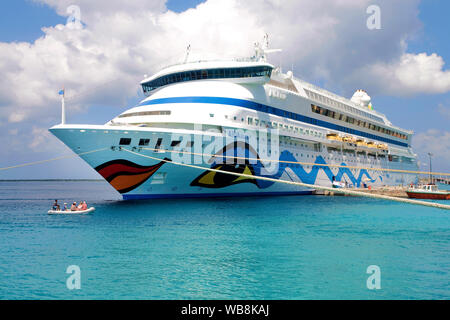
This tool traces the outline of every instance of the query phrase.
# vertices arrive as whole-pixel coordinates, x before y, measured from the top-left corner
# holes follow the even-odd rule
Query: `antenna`
[[[191,48],[191,45],[189,44],[186,50],[186,57],[185,55],[184,63],[187,63]]]
[[[258,61],[266,61],[266,54],[271,53],[277,52],[281,52],[283,50],[281,49],[268,49],[269,45],[269,35],[266,33],[264,36],[264,41],[263,45],[262,45],[257,42],[254,44],[255,50],[255,59]]]

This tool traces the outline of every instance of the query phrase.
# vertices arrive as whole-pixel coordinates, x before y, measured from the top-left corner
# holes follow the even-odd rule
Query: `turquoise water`
[[[450,299],[450,217],[448,211],[368,199],[345,197],[302,196],[180,200],[119,201],[118,195],[104,182],[0,182],[0,299],[261,299]],[[96,207],[95,214],[86,216],[50,216],[46,213],[55,198],[66,202],[84,200]],[[81,290],[68,290],[66,286],[66,267],[77,264],[81,270]],[[369,290],[366,286],[368,265],[378,265],[381,270],[381,290]]]

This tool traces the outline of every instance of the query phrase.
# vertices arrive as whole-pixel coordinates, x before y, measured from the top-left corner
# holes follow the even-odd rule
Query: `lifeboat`
[[[366,141],[362,139],[358,139],[356,142],[357,146],[360,147],[367,147],[367,145]]]
[[[342,139],[342,141],[347,142],[351,142],[351,137],[349,136],[344,136]]]
[[[327,136],[326,136],[328,140],[337,141],[342,141],[342,137],[335,133],[329,133],[331,134],[327,134]]]
[[[382,151],[384,152],[388,151],[388,146],[385,144],[377,144],[377,149]]]

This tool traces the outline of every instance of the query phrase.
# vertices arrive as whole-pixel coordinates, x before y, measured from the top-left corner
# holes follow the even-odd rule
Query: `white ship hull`
[[[281,162],[276,171],[269,174],[261,174],[258,169],[258,164],[247,163],[223,165],[215,164],[208,150],[201,149],[202,156],[198,156],[195,147],[189,148],[171,147],[170,143],[173,139],[173,131],[161,129],[139,128],[134,129],[108,126],[96,126],[58,125],[49,130],[83,159],[117,190],[126,199],[177,198],[270,195],[288,195],[311,194],[313,190],[299,186],[277,183],[222,174],[162,161],[163,160],[175,160],[183,156],[186,163],[207,168],[213,168],[242,173],[258,175],[289,181],[295,181],[324,186],[331,187],[334,180],[355,187],[408,184],[417,182],[417,175],[376,170],[386,168],[408,170],[416,170],[415,164],[399,165],[390,164],[388,158],[380,159],[368,159],[364,157],[352,157],[336,152],[329,153],[326,148],[319,151],[280,142],[279,146]],[[119,140],[124,137],[131,138],[131,143],[126,146],[119,146]],[[191,135],[193,141],[208,141],[210,137]],[[142,147],[137,144],[142,139],[149,139],[148,147]],[[343,167],[333,167],[332,165],[363,167],[368,169],[351,169]],[[159,151],[153,150],[159,139],[163,140]],[[248,148],[257,150],[253,145]],[[331,165],[329,168],[320,164]],[[170,152],[174,150],[185,153]],[[296,164],[292,162],[299,162],[305,164]]]

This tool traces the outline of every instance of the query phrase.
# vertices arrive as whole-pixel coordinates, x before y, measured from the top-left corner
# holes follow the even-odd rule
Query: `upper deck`
[[[284,117],[287,121],[291,120],[310,119],[308,123],[322,123],[325,128],[395,143],[402,146],[409,146],[413,132],[393,126],[386,116],[353,99],[345,98],[297,78],[293,77],[292,72],[283,73],[280,68],[276,68],[266,61],[265,53],[269,51],[258,47],[255,51],[255,57],[223,60],[203,60],[187,62],[171,65],[140,82],[146,97],[136,109],[130,110],[119,116],[121,122],[128,118],[138,121],[140,116],[162,116],[161,121],[173,122],[174,118],[170,114],[170,110],[154,110],[145,106],[164,103],[216,103],[226,101],[240,101],[248,108],[250,102],[256,111]],[[188,121],[186,115],[182,121]],[[192,122],[197,121],[195,117]]]
[[[157,89],[171,84],[188,81],[205,80],[225,80],[240,83],[264,83],[270,80],[273,65],[265,62],[247,59],[243,60],[219,61],[200,61],[174,65],[163,69],[154,75],[143,80],[141,84],[145,95],[149,96]]]

